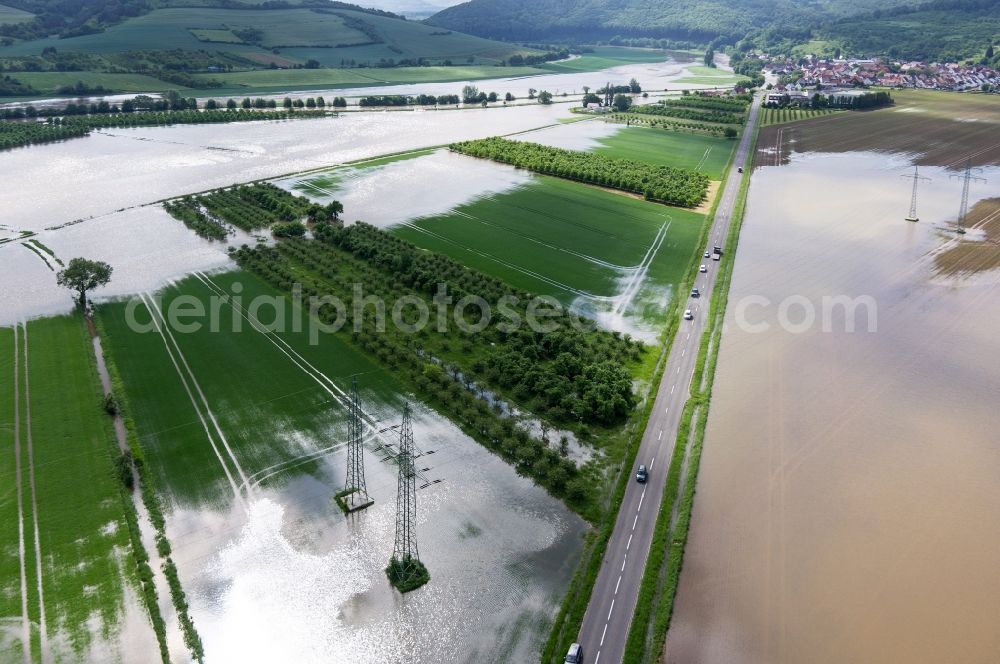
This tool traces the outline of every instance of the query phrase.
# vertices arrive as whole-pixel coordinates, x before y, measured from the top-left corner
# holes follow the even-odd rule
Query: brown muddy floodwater
[[[736,263],[685,561],[664,660],[673,664],[870,663],[1000,662],[1000,396],[1000,272],[980,256],[955,269],[955,236],[946,229],[958,211],[961,187],[945,168],[920,167],[933,180],[921,189],[919,224],[904,222],[909,207],[911,155],[857,152],[816,154],[790,151],[784,166],[764,166],[755,172]],[[860,299],[854,332],[847,331],[843,308],[824,317],[823,297],[846,296]],[[1000,168],[986,167],[987,184],[972,184],[971,203],[998,196]],[[989,243],[989,233],[977,228],[962,241]],[[989,214],[990,202],[979,208],[980,222]],[[817,316],[811,326],[805,318],[810,308]]]

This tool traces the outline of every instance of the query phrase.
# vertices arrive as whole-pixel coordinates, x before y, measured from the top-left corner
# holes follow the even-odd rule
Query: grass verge
[[[664,499],[661,503],[653,538],[625,650],[624,661],[639,663],[659,661],[669,626],[686,544],[717,359],[729,289],[750,179],[750,166],[755,152],[751,148],[743,165],[745,174],[741,182],[727,239],[728,257],[723,260],[717,296],[711,301],[709,317],[712,323],[702,336],[690,396],[683,411],[668,475]],[[671,522],[676,505],[678,518],[671,533]],[[685,481],[683,464],[686,454],[688,461]],[[754,141],[755,145],[758,127],[754,127]]]

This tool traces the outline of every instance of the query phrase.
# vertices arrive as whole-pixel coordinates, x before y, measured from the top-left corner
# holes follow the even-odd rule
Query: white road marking
[[[626,546],[626,550],[629,550],[633,535],[631,534],[630,533]]]
[[[616,583],[616,587],[614,593],[616,596],[619,589],[620,584],[622,576],[620,575],[617,582]],[[602,644],[603,646],[603,642],[602,640]]]
[[[640,497],[640,502],[637,509],[637,512],[641,511],[641,508],[645,493],[645,489],[643,489],[643,491]]]
[[[649,470],[651,471],[655,462],[655,457],[653,457],[650,463]]]
[[[614,605],[615,600],[613,598],[612,601],[609,611],[608,616],[608,621],[609,621],[613,611]]]
[[[608,624],[606,621],[602,635],[600,643],[600,646],[603,646],[604,641]]]
[[[598,664],[600,656],[600,651],[598,651],[595,657],[595,664]]]
[[[670,392],[670,394],[673,394],[675,387],[675,385],[672,385]]]
[[[661,440],[662,436],[662,430],[660,430],[658,434],[657,441]]]
[[[623,572],[626,564],[627,558],[627,553],[624,559],[623,557],[623,563],[621,568],[621,572]]]
[[[632,530],[634,530],[637,522],[638,515],[636,515],[634,521],[633,525]]]
[[[681,353],[682,357],[685,356],[686,352],[686,348],[687,347],[683,348]]]

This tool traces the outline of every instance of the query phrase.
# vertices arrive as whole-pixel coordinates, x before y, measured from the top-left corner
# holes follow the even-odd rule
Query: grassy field
[[[766,126],[791,122],[825,116],[840,112],[836,109],[809,109],[787,108],[763,108],[761,111],[761,125]]]
[[[676,80],[675,82],[681,84],[709,85],[714,86],[731,86],[746,77],[736,75],[730,71],[698,65],[693,65],[686,68],[689,75]]]
[[[699,213],[657,205],[597,188],[548,177],[537,177],[528,185],[512,191],[476,200],[444,215],[420,219],[396,228],[394,232],[419,246],[451,256],[468,265],[528,291],[550,295],[567,304],[576,303],[603,313],[609,309],[647,321],[656,321],[669,301],[672,286],[678,284],[694,250],[704,217]]]
[[[432,67],[409,67],[378,69],[307,69],[285,70],[261,70],[205,75],[198,77],[201,81],[212,79],[223,82],[224,86],[220,91],[244,90],[249,93],[293,89],[358,87],[391,84],[442,82],[452,80],[469,80],[538,74],[538,70],[526,67],[512,68],[500,68],[488,65]],[[211,95],[218,91],[205,90]]]
[[[256,59],[273,55],[283,61],[303,62],[311,57],[328,66],[339,66],[343,60],[374,64],[382,59],[425,58],[438,64],[447,58],[457,64],[495,64],[515,53],[533,53],[531,49],[431,27],[418,22],[393,19],[360,12],[303,8],[263,9],[226,9],[202,7],[176,7],[159,9],[113,26],[100,33],[63,39],[52,38],[18,43],[0,49],[0,56],[38,55],[46,47],[55,47],[61,52],[112,53],[134,50],[209,50]],[[234,34],[246,29],[258,30],[261,36],[256,44],[244,43]]]
[[[0,511],[4,515],[0,549],[0,615],[21,616],[21,590],[16,488],[20,488],[23,517],[28,614],[33,623],[31,649],[37,658],[43,637],[40,606],[44,604],[45,634],[51,650],[67,662],[82,656],[96,639],[114,642],[124,606],[123,585],[132,578],[119,481],[114,475],[113,456],[115,445],[110,419],[101,409],[101,394],[88,335],[81,317],[75,316],[36,320],[27,325],[28,356],[25,361],[24,329],[17,332],[19,436],[14,436],[13,382],[14,332],[9,328],[0,331],[0,367],[4,378],[0,385],[0,434],[6,451],[0,458]],[[20,483],[12,450],[16,444],[20,452]],[[39,547],[35,546],[35,518],[37,522]],[[42,574],[39,594],[38,568]]]
[[[106,343],[124,380],[133,416],[158,489],[169,505],[192,507],[212,505],[225,509],[235,497],[227,472],[244,496],[243,478],[253,484],[259,472],[287,462],[308,452],[344,441],[343,412],[338,404],[267,337],[224,305],[220,310],[220,333],[204,329],[196,333],[162,336],[155,331],[139,334],[128,327],[125,303],[103,305],[98,311],[107,334]],[[280,335],[313,364],[343,387],[348,387],[347,376],[365,373],[365,389],[373,391],[383,402],[403,390],[391,379],[333,335],[324,335],[319,346],[309,346],[307,333],[286,332]],[[165,312],[180,295],[208,302],[213,290],[193,277],[163,292],[161,307]],[[211,277],[224,289],[240,282],[245,302],[259,294],[273,295],[274,291],[249,274],[237,272]],[[136,319],[146,324],[151,320],[147,304],[137,310]],[[210,424],[209,409],[218,422],[219,431]],[[206,398],[202,402],[191,376]],[[234,332],[234,317],[243,328]],[[207,432],[201,418],[209,422]],[[297,469],[308,472],[309,465]]]
[[[150,76],[139,74],[123,73],[123,74],[95,72],[18,72],[17,79],[46,94],[55,94],[58,89],[64,86],[71,86],[79,82],[92,87],[97,86],[123,93],[161,91],[168,89],[185,90],[182,86],[166,83]]]
[[[31,13],[12,7],[4,5],[0,5],[0,24],[12,24],[19,23],[30,20],[33,16]]]
[[[668,57],[662,50],[605,46],[603,47],[596,47],[592,53],[587,53],[567,61],[547,63],[539,67],[552,72],[567,73],[594,71],[626,64],[660,62],[664,62]]]
[[[641,127],[624,127],[613,135],[598,140],[604,146],[596,151],[612,157],[633,159],[656,164],[695,170],[705,173],[713,180],[720,180],[737,144],[736,140],[703,135],[664,131],[660,129]]]

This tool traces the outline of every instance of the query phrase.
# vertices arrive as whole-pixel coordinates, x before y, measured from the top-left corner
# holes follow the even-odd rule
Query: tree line
[[[462,101],[458,95],[431,95],[421,94],[416,96],[394,95],[371,95],[359,99],[359,107],[395,107],[413,105],[422,106],[445,105],[457,105]]]
[[[667,103],[669,104],[659,103],[655,104],[637,105],[630,108],[631,112],[646,115],[651,115],[676,118],[700,122],[741,125],[744,121],[743,115],[739,113],[709,110],[697,108],[689,108],[682,104]]]
[[[343,337],[414,387],[423,399],[445,410],[468,433],[589,518],[600,509],[591,468],[582,469],[564,456],[565,448],[546,434],[536,438],[520,424],[523,417],[508,407],[511,403],[586,438],[594,427],[614,426],[630,414],[635,405],[629,364],[640,361],[647,349],[639,342],[624,335],[604,331],[556,305],[551,312],[560,329],[549,333],[508,327],[493,319],[479,332],[463,331],[450,320],[444,322],[432,298],[442,282],[456,302],[465,295],[477,295],[493,305],[504,295],[519,298],[512,308],[523,317],[531,296],[495,278],[469,268],[448,257],[427,252],[384,231],[360,222],[345,229],[336,223],[321,222],[314,227],[315,240],[297,239],[283,240],[274,247],[243,247],[232,254],[240,266],[287,293],[298,283],[304,297],[334,295],[344,304]],[[386,310],[403,297],[416,297],[426,303],[430,318],[422,329],[410,331],[390,325],[379,328],[375,306],[355,304],[355,284],[364,284],[364,296],[374,295],[386,303]],[[323,322],[331,323],[341,315],[333,306],[325,305],[316,313]]]
[[[709,181],[706,175],[688,170],[630,160],[609,157],[599,154],[567,150],[496,137],[451,144],[450,149],[456,152],[509,164],[535,172],[617,189],[642,195],[648,200],[686,207],[697,207],[705,198]]]

